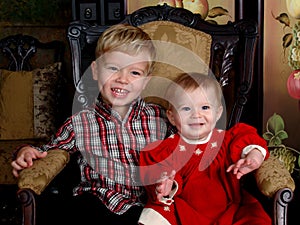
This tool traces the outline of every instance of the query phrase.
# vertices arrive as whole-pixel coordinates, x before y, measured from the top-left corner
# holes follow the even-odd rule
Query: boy
[[[97,60],[91,63],[93,79],[97,81],[100,93],[94,107],[83,110],[67,119],[57,132],[49,143],[40,147],[24,146],[18,152],[16,158],[12,163],[13,173],[17,177],[19,171],[32,165],[33,160],[45,157],[48,150],[58,148],[65,150],[71,153],[80,152],[78,161],[81,172],[81,183],[74,189],[75,201],[71,204],[76,205],[68,217],[74,220],[69,224],[96,224],[106,224],[117,225],[136,224],[142,208],[143,187],[139,184],[137,172],[139,150],[151,142],[165,138],[168,128],[168,124],[164,112],[158,105],[146,104],[140,95],[150,78],[153,67],[153,61],[155,57],[155,49],[148,35],[139,28],[120,24],[109,28],[102,34],[97,43],[96,52]],[[95,212],[98,217],[91,217]]]

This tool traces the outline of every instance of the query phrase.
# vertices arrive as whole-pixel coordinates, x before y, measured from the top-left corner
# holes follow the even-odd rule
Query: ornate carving
[[[36,38],[26,35],[19,34],[10,36],[1,40],[0,44],[0,48],[4,55],[8,57],[9,61],[8,69],[13,71],[28,70],[32,70],[30,62],[31,57],[37,52],[37,48],[46,49],[54,49],[55,53],[55,61],[62,61],[62,57],[64,50],[64,43],[59,41],[55,41],[44,43],[39,42]]]
[[[138,10],[125,19],[125,22],[127,22],[132,25],[137,26],[139,26],[145,23],[152,21],[164,20],[176,22],[188,26],[192,26],[196,18],[200,19],[201,17],[200,15],[194,14],[188,10],[187,10],[183,8],[174,8],[165,4],[163,6],[159,5],[154,7],[152,6],[146,7]]]
[[[36,208],[35,195],[32,190],[28,189],[21,189],[17,192],[17,196],[20,202],[21,202],[23,214],[23,225],[35,225],[36,223]],[[29,218],[31,219],[28,219]]]
[[[276,195],[274,199],[274,216],[273,221],[274,219],[274,224],[279,225],[286,225],[287,223],[287,215],[288,203],[290,203],[292,201],[293,197],[293,193],[290,188],[286,188],[279,190],[276,194]]]
[[[25,69],[26,70],[31,70],[31,67],[29,61],[30,57],[36,52],[36,43],[39,42],[35,38],[28,36],[24,36],[20,34],[12,37],[10,37],[1,40],[0,47],[2,50],[3,54],[5,54],[10,59],[9,66],[9,70],[17,70],[17,71]]]

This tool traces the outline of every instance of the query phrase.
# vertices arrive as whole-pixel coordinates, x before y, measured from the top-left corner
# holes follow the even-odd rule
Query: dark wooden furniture
[[[257,26],[255,22],[247,20],[240,20],[236,22],[231,22],[225,25],[213,25],[202,20],[200,16],[182,8],[175,8],[165,5],[161,6],[153,6],[142,8],[127,16],[122,23],[127,23],[137,27],[153,21],[171,21],[208,34],[212,36],[211,55],[209,65],[214,74],[223,87],[227,110],[227,127],[231,127],[238,122],[248,122],[247,118],[260,112],[254,110],[250,111],[243,110],[247,104],[248,99],[253,97],[249,95],[253,82],[253,71],[257,39],[258,35]],[[82,77],[85,71],[89,69],[89,65],[94,59],[94,52],[97,39],[108,26],[94,25],[78,21],[74,21],[69,25],[68,32],[68,37],[70,45],[72,61],[74,85],[76,88],[75,106],[73,110],[78,110],[90,104],[94,95],[89,93],[93,93],[98,90],[95,84],[92,80],[82,81]],[[274,206],[271,213],[273,217],[274,224],[279,225],[286,225],[287,219],[287,207],[293,196],[292,190],[288,188],[282,187],[274,197]],[[26,196],[22,203],[24,208],[24,224],[27,225],[31,224],[35,225],[36,194],[32,190],[26,189],[21,189],[18,193],[19,196]],[[250,124],[254,126],[260,126],[259,121],[251,121]]]
[[[29,71],[46,66],[47,65],[56,62],[63,62],[64,58],[65,44],[60,41],[55,41],[44,43],[41,42],[36,38],[29,35],[17,34],[8,36],[0,40],[0,69],[12,71]],[[46,140],[34,139],[31,140],[15,139],[13,140],[0,140],[0,157],[4,157],[5,164],[1,166],[1,172],[0,176],[7,178],[4,183],[0,183],[0,199],[1,203],[0,214],[0,223],[4,225],[15,224],[21,224],[21,218],[20,207],[18,207],[19,203],[17,205],[16,193],[18,189],[17,180],[13,181],[12,169],[10,164],[15,147],[24,143],[39,144]],[[16,106],[16,110],[23,110],[17,104]],[[0,88],[1,86],[1,76],[0,78]],[[57,121],[59,124],[61,121]]]
[[[243,109],[248,100],[253,78],[253,62],[256,49],[257,34],[257,25],[252,21],[242,20],[238,22],[225,25],[212,25],[202,20],[200,16],[181,8],[173,8],[165,5],[156,7],[146,7],[137,11],[127,17],[122,23],[128,23],[134,26],[138,26],[153,21],[163,20],[176,22],[212,35],[212,39],[210,67],[218,80],[222,83],[226,100],[229,107],[227,111],[229,115],[228,120],[228,127],[230,127],[239,121],[247,122],[245,118],[252,114],[258,113],[254,111],[244,113]],[[84,106],[89,104],[88,87],[82,85],[81,77],[88,67],[94,58],[94,51],[98,37],[108,26],[103,26],[91,25],[87,23],[75,21],[69,25],[68,34],[72,55],[74,84],[79,95],[77,99]],[[251,124],[258,127],[258,120]]]
[[[0,65],[1,67],[9,70],[16,71],[26,70],[27,71],[31,70],[35,68],[44,66],[48,63],[57,62],[62,62],[63,60],[65,47],[63,42],[59,41],[53,41],[45,43],[40,42],[39,40],[31,36],[27,35],[18,34],[3,38],[0,42],[0,48],[4,58],[2,58],[3,62],[7,61],[7,66]],[[48,62],[43,58],[37,59],[33,61],[32,57],[36,57],[36,56],[42,49],[47,50],[53,50],[52,58],[49,58]]]

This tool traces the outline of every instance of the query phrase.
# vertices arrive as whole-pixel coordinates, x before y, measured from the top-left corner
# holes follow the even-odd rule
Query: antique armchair
[[[210,69],[221,84],[223,88],[227,114],[224,114],[225,126],[230,127],[240,121],[246,122],[249,115],[257,113],[255,109],[251,112],[244,110],[247,100],[252,97],[250,93],[252,82],[257,82],[253,73],[256,44],[258,35],[257,26],[253,21],[243,20],[222,25],[212,25],[202,20],[200,16],[185,9],[164,6],[153,6],[142,8],[127,16],[122,23],[128,23],[134,26],[139,26],[147,32],[153,40],[157,40],[159,55],[164,56],[157,65],[154,72],[156,76],[144,92],[145,99],[164,105],[164,101],[153,94],[152,89],[164,91],[164,86],[158,86],[160,76],[171,80],[175,73],[181,70],[187,71],[202,70],[207,73]],[[74,83],[76,90],[73,106],[74,111],[86,106],[94,99],[97,92],[97,87],[88,75],[90,63],[94,60],[94,51],[98,37],[108,26],[92,25],[82,22],[76,21],[69,24],[68,36],[71,52]],[[18,181],[19,187],[18,196],[21,201],[23,212],[23,224],[27,225],[31,224],[35,225],[36,213],[36,200],[42,193],[47,186],[68,163],[70,158],[66,152],[57,150],[51,150],[46,158],[37,160],[32,167],[22,171]],[[271,156],[254,174],[259,191],[274,205],[270,213],[275,225],[287,225],[287,210],[288,204],[292,199],[295,186],[292,178],[281,162]]]
[[[2,224],[12,224],[20,220],[16,214],[19,210],[16,202],[17,180],[12,174],[11,161],[13,153],[17,146],[26,143],[35,145],[39,145],[47,140],[55,130],[60,119],[61,111],[56,111],[60,108],[58,104],[60,96],[62,82],[61,73],[63,66],[63,61],[65,44],[60,41],[54,41],[43,43],[31,36],[27,35],[18,34],[4,37],[0,41],[0,126],[0,197],[1,201],[0,216]]]

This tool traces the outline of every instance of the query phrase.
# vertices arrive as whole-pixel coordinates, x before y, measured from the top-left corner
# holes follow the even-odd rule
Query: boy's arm
[[[18,177],[19,172],[24,169],[32,166],[34,160],[37,159],[46,157],[48,151],[52,149],[62,149],[69,152],[76,151],[74,147],[75,143],[75,137],[71,117],[65,121],[65,122],[58,130],[48,143],[39,147],[28,145],[23,145],[16,149],[13,156],[13,160],[11,164],[13,168],[12,172],[14,176]]]
[[[15,177],[18,177],[19,174],[18,174],[20,170],[22,170],[33,165],[33,160],[46,157],[47,153],[48,152],[42,152],[30,146],[23,146],[18,152],[16,156],[15,160],[12,161],[11,164],[13,168],[12,172]]]

